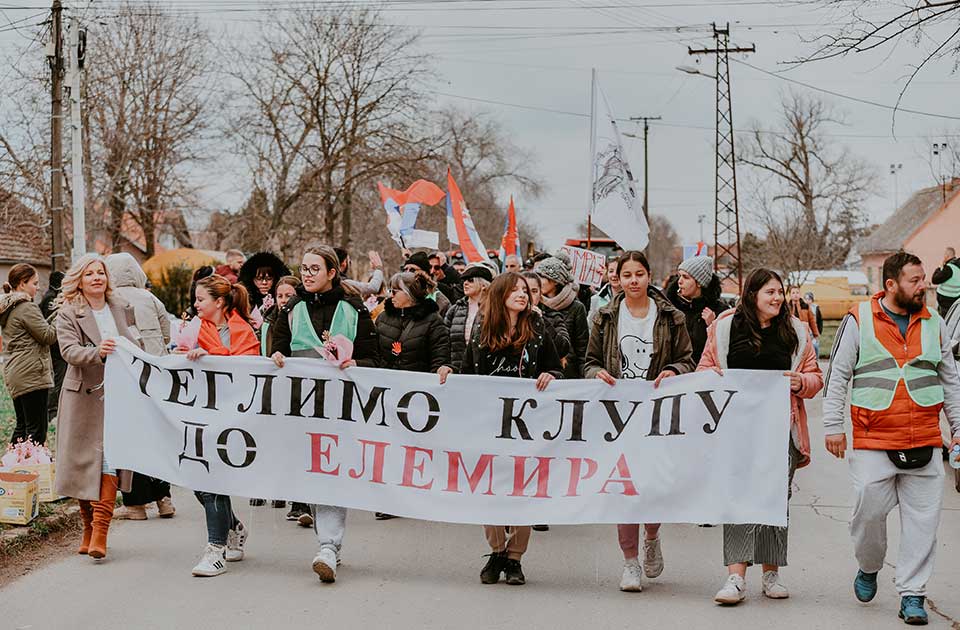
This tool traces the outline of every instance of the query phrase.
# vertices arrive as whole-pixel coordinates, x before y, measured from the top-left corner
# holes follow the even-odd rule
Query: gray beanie
[[[553,281],[557,284],[562,286],[573,282],[573,276],[565,263],[560,259],[556,257],[548,257],[535,264],[534,270],[537,274]]]
[[[678,267],[679,270],[687,273],[694,278],[694,279],[701,288],[705,288],[710,282],[713,276],[713,259],[708,256],[694,256],[682,262]]]

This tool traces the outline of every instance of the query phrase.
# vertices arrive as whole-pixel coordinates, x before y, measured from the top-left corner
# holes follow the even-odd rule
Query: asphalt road
[[[718,608],[711,599],[726,577],[721,562],[721,529],[667,524],[662,530],[666,569],[659,579],[645,581],[643,593],[623,594],[617,588],[622,566],[614,526],[566,526],[535,534],[524,562],[527,586],[480,585],[479,572],[487,552],[480,527],[400,519],[378,523],[369,512],[350,513],[342,566],[335,585],[320,584],[310,567],[315,550],[312,532],[282,520],[285,510],[248,507],[246,499],[234,499],[238,514],[251,530],[245,562],[230,564],[228,573],[213,579],[192,578],[190,571],[206,540],[201,508],[190,492],[176,491],[177,516],[171,520],[157,520],[155,510],[147,522],[115,522],[111,530],[108,559],[97,565],[86,556],[70,556],[39,569],[0,590],[0,629],[84,629],[399,628],[737,628],[899,628],[898,599],[892,583],[900,523],[895,511],[890,519],[889,567],[881,573],[880,593],[868,606],[854,600],[851,584],[856,568],[846,523],[852,502],[846,464],[834,459],[823,450],[818,401],[810,406],[814,463],[797,473],[791,510],[790,565],[781,572],[792,598],[780,601],[766,600],[760,593],[759,567],[748,572],[748,601],[735,608]],[[929,589],[931,627],[960,629],[960,497],[948,479],[938,547],[937,568]]]

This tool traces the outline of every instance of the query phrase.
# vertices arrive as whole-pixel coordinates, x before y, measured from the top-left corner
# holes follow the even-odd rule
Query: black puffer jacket
[[[706,288],[701,289],[701,296],[690,301],[680,296],[678,282],[675,277],[666,289],[666,296],[673,306],[684,314],[686,327],[692,344],[694,362],[698,363],[702,355],[707,339],[707,325],[702,316],[704,308],[710,308],[716,316],[729,309],[720,299],[721,293],[721,286],[718,276],[715,274]]]
[[[449,331],[450,353],[450,365],[455,371],[460,372],[462,361],[466,346],[466,335],[465,331],[469,308],[469,298],[463,297],[454,304],[450,306],[444,317],[444,322]]]
[[[335,279],[333,288],[323,293],[310,293],[301,286],[296,288],[296,294],[279,313],[274,323],[270,328],[272,352],[279,352],[285,356],[290,356],[291,333],[289,323],[289,314],[298,302],[305,302],[316,334],[322,338],[323,332],[329,331],[339,302],[345,299],[359,314],[352,358],[361,367],[380,367],[380,361],[377,331],[368,311],[359,296],[347,295],[340,283],[339,279]]]
[[[569,306],[557,312],[541,304],[541,309],[551,321],[556,321],[554,313],[560,313],[563,317],[563,321],[569,337],[570,350],[560,357],[565,359],[563,370],[564,378],[573,379],[581,378],[581,371],[586,355],[589,342],[590,330],[587,318],[587,310],[578,299],[574,299]]]
[[[427,299],[412,307],[398,310],[389,299],[384,302],[384,310],[377,318],[376,323],[382,368],[419,372],[435,372],[444,365],[450,365],[450,342],[448,330],[438,313],[438,306],[433,300]]]

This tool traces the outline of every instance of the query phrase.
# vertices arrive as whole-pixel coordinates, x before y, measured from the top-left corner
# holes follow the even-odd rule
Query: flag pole
[[[595,143],[596,129],[595,114],[596,92],[596,68],[591,68],[591,75],[590,106],[590,143],[589,166],[588,189],[588,204],[587,241],[587,249],[591,249],[592,239],[592,214],[594,207],[594,193],[595,167],[594,163],[596,150]]]

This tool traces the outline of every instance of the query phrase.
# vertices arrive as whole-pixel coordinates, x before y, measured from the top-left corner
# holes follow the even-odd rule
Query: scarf
[[[236,311],[232,311],[227,320],[231,343],[229,349],[222,344],[217,326],[208,320],[202,319],[198,339],[198,345],[212,355],[225,356],[250,355],[260,355],[260,344],[250,324],[238,315]]]
[[[553,310],[562,311],[571,305],[578,295],[578,285],[575,283],[568,283],[553,297],[542,296],[541,302]]]

